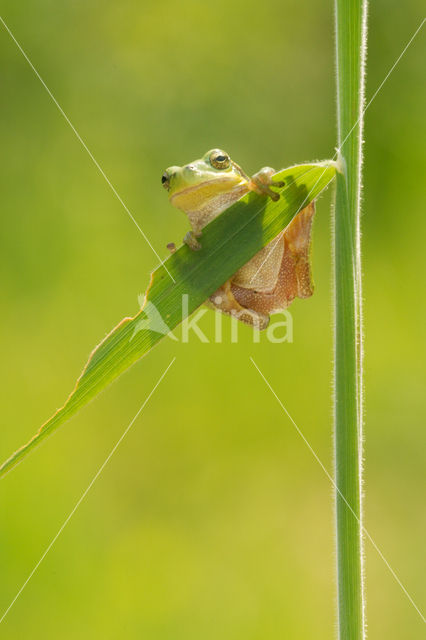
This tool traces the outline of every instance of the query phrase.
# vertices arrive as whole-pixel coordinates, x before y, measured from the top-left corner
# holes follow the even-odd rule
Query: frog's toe
[[[244,323],[249,325],[258,330],[261,331],[267,328],[269,324],[270,319],[269,315],[264,314],[256,312],[250,309],[245,309],[245,308],[237,312],[231,312],[231,314],[238,318],[238,320]]]
[[[202,246],[198,241],[193,231],[188,231],[184,237],[183,241],[191,250],[196,251],[201,250]],[[201,235],[199,232],[197,235]]]
[[[269,195],[274,202],[278,201],[280,198],[280,194],[279,194],[275,192],[270,189],[266,190],[268,191],[265,190],[265,194],[268,195]]]
[[[280,194],[272,190],[269,185],[262,183],[257,183],[256,181],[252,180],[253,183],[254,181],[254,189],[257,193],[262,194],[266,196],[268,196],[275,202],[279,200],[280,196]],[[277,185],[272,185],[275,186],[279,186]]]
[[[276,173],[274,169],[270,167],[265,167],[251,177],[251,188],[258,193],[268,196],[275,202],[279,199],[280,195],[271,189],[271,187],[275,187],[279,188],[283,187],[285,183],[279,180],[273,180],[273,177]]]

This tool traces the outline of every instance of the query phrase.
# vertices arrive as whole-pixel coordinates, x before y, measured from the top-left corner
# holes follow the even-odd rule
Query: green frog
[[[207,304],[260,330],[268,326],[270,315],[288,307],[295,297],[306,298],[313,294],[313,286],[310,263],[311,230],[316,205],[312,202],[298,213],[284,230],[242,267],[209,298]],[[199,239],[205,226],[219,214],[248,192],[253,191],[277,201],[280,197],[273,187],[283,187],[284,183],[274,179],[275,169],[264,167],[250,178],[230,157],[228,153],[220,149],[211,149],[202,158],[183,166],[170,166],[162,175],[162,186],[169,192],[169,201],[187,215],[192,228],[184,237],[184,242],[193,250],[199,250],[201,246]],[[172,242],[168,247],[172,251],[176,250]]]

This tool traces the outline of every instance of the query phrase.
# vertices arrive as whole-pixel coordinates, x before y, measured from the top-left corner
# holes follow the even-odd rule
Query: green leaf
[[[168,329],[172,330],[203,303],[209,296],[285,228],[296,214],[318,196],[335,176],[334,162],[328,161],[323,163],[300,165],[288,168],[277,173],[274,178],[285,182],[285,186],[277,190],[281,196],[277,202],[252,192],[244,196],[204,228],[201,239],[202,249],[196,253],[184,245],[153,272],[143,308],[133,318],[124,318],[93,351],[74,388],[63,406],[44,424],[30,441],[14,453],[0,468],[0,476],[5,474],[42,440],[73,415],[122,373],[143,356],[164,336]],[[188,302],[187,309],[182,310],[182,297],[186,293]]]

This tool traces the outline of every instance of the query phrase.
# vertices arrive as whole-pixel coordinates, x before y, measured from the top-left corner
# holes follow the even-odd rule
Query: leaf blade
[[[254,193],[247,194],[216,218],[203,231],[201,252],[192,252],[185,244],[166,260],[167,268],[163,264],[153,272],[143,308],[133,317],[124,318],[102,341],[92,352],[73,390],[62,407],[42,425],[33,438],[6,460],[0,467],[0,477],[4,475],[44,439],[151,349],[165,334],[146,327],[140,329],[142,323],[147,320],[146,307],[150,302],[170,329],[175,328],[184,318],[181,306],[182,295],[188,294],[188,307],[186,315],[190,315],[221,285],[286,227],[299,210],[315,199],[334,177],[335,167],[333,162],[299,165],[281,171],[274,175],[276,179],[285,181],[285,186],[277,190],[281,198],[276,202]],[[169,271],[176,282],[171,281]]]

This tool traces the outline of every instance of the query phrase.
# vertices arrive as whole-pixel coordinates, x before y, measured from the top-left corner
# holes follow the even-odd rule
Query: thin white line
[[[82,502],[120,444],[144,408],[163,379],[174,362],[176,358],[174,357],[165,370],[143,403],[107,457],[98,470],[86,489],[83,493],[66,519],[50,543],[33,569],[0,619],[0,623],[3,621],[10,610],[23,591],[30,580],[68,523]]]
[[[339,151],[357,125],[380,91],[387,80],[394,70],[397,65],[400,61],[415,38],[420,31],[424,24],[426,18],[424,18],[421,23],[412,36],[397,59],[396,60],[384,78],[363,110],[360,116],[351,129],[340,145],[338,151]]]
[[[334,480],[296,423],[285,407],[280,399],[252,357],[249,358],[287,416],[290,420],[298,433],[332,484],[335,489],[359,524],[361,523],[359,518],[348,502],[345,497],[337,486]],[[425,618],[416,604],[379,548],[365,527],[361,525],[362,531],[370,541],[377,552],[386,565],[390,572],[405,594],[424,622],[426,622]]]
[[[85,150],[111,189],[114,194],[125,210],[153,252],[172,280],[176,282],[161,258],[136,220],[116,190],[95,158],[66,114],[27,55],[1,16],[0,15],[0,20],[12,39],[27,62],[66,121]]]
[[[356,127],[365,113],[379,93],[385,83],[394,70],[421,29],[426,19],[425,17],[406,45],[403,50],[394,63],[383,80],[380,84],[363,110],[360,116],[342,142],[333,157],[331,161],[332,162],[336,159],[340,149],[349,137],[352,132]],[[278,235],[273,247],[270,248],[268,254],[251,279],[250,285],[261,269],[271,256],[280,239]],[[318,182],[322,177],[326,170],[326,168],[314,185],[297,212],[294,217],[302,210],[304,204],[309,197]]]
[[[281,238],[283,231],[277,236],[275,241],[274,246],[270,248],[268,254],[251,279],[249,284],[251,284],[259,272],[270,257]],[[324,170],[319,177],[307,195],[294,216],[293,216],[292,220],[294,220],[298,213],[302,210],[303,206],[318,183],[322,178],[327,169],[332,165],[333,159],[324,169]],[[269,247],[272,242],[265,246]]]

